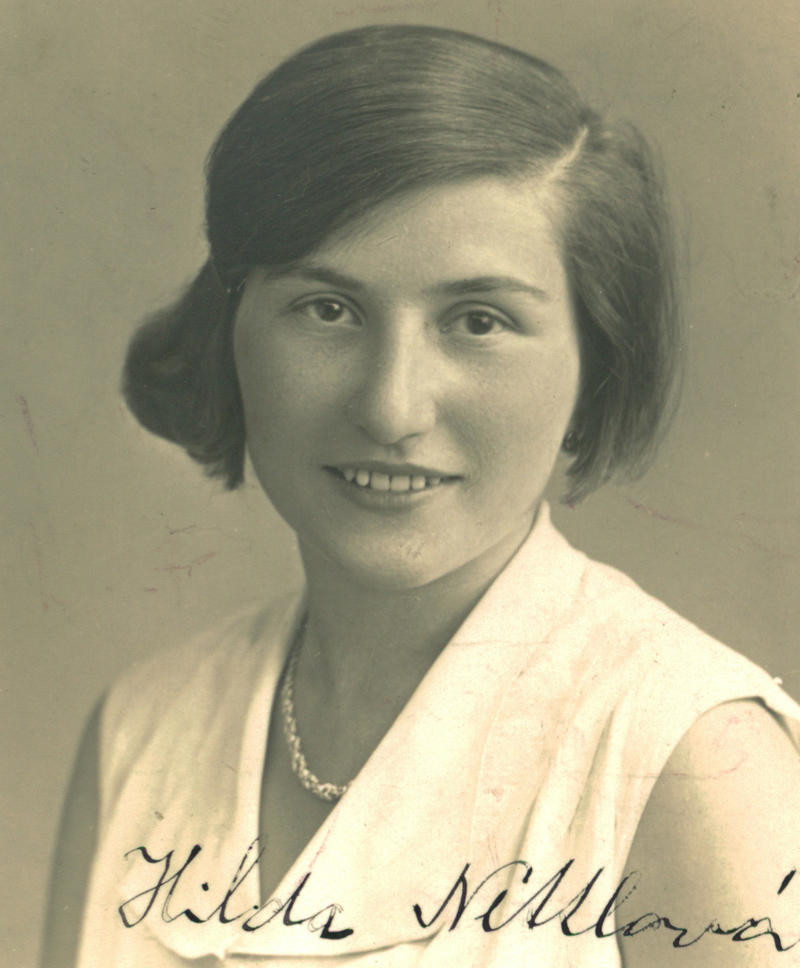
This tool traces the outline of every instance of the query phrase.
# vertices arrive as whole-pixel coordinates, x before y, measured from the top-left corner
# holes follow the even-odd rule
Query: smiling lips
[[[361,488],[377,491],[398,493],[420,491],[436,487],[442,484],[456,479],[450,476],[421,473],[392,473],[356,467],[333,468],[344,480]]]

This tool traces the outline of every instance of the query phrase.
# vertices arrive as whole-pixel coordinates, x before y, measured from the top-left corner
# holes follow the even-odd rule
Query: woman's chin
[[[416,531],[402,536],[350,535],[340,542],[318,543],[299,538],[299,548],[309,582],[324,581],[387,593],[406,593],[439,583],[466,581],[470,585],[486,586],[504,566],[524,540],[531,526],[531,514],[527,514],[498,541],[486,546],[474,534],[472,541],[466,540],[459,528],[443,529],[436,534]]]
[[[378,549],[338,549],[334,551],[309,546],[301,542],[300,549],[307,574],[317,579],[328,575],[331,580],[373,589],[377,591],[403,593],[431,584],[453,570],[449,563],[436,560],[429,550],[396,547],[382,551]]]

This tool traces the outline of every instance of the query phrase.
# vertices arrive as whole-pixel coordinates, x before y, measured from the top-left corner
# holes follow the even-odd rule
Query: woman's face
[[[526,535],[552,471],[578,395],[579,349],[565,274],[551,224],[555,200],[536,181],[518,182],[488,177],[396,197],[330,237],[302,263],[276,277],[258,269],[249,276],[235,322],[235,359],[241,385],[250,457],[265,492],[298,536],[304,557],[321,559],[363,581],[386,588],[416,588],[482,561],[494,561],[505,548],[509,556]]]

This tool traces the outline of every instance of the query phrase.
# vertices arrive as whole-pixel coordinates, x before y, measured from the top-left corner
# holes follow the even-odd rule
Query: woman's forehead
[[[560,283],[563,270],[553,218],[559,203],[552,188],[542,178],[522,180],[489,177],[428,187],[390,198],[332,232],[313,251],[277,274],[355,288],[393,277],[405,270],[409,281],[431,290],[491,288],[496,280],[516,280],[519,287],[544,292]]]
[[[319,247],[351,242],[361,236],[373,236],[392,228],[420,224],[431,217],[442,227],[460,227],[465,217],[490,219],[494,216],[507,218],[518,212],[524,217],[554,216],[561,202],[548,175],[534,174],[515,176],[487,174],[411,186],[388,196],[333,229],[320,243]]]

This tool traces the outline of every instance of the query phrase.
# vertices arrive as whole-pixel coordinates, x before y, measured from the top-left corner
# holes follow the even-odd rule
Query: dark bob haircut
[[[297,53],[260,82],[223,129],[208,158],[206,211],[210,258],[179,300],[144,323],[132,340],[125,363],[124,392],[131,410],[146,428],[179,444],[233,489],[244,479],[245,427],[232,347],[232,325],[245,275],[255,265],[279,269],[310,254],[333,231],[401,192],[482,176],[549,176],[558,189],[560,216],[557,231],[581,342],[581,387],[573,423],[569,499],[575,501],[616,474],[641,471],[653,449],[670,398],[678,344],[672,236],[661,183],[647,145],[633,125],[608,123],[584,104],[567,80],[553,67],[520,51],[456,31],[416,26],[376,26],[328,36]]]

